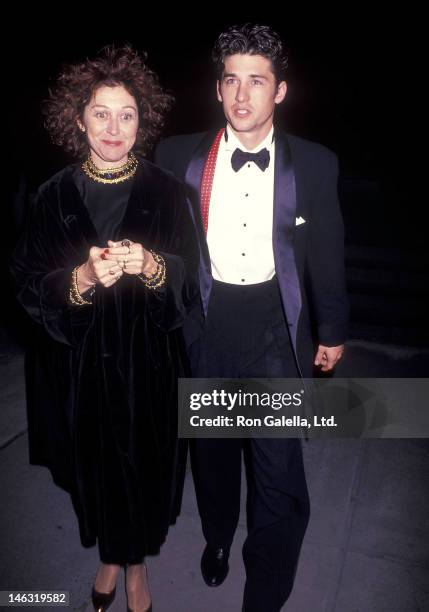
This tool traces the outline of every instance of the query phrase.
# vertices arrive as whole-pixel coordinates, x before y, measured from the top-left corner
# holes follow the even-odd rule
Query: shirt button
[[[245,256],[245,253],[242,253],[242,256]]]
[[[248,225],[245,223],[243,223],[243,226],[245,227]]]
[[[245,282],[245,279],[241,279],[242,282]]]
[[[249,162],[247,166],[248,166],[249,169],[250,167],[250,163]]]
[[[248,197],[250,195],[247,193],[246,192],[245,197]]]

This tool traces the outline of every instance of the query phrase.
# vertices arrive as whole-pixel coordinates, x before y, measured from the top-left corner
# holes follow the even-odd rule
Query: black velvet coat
[[[12,265],[20,302],[37,325],[37,340],[27,364],[27,395],[31,462],[48,466],[56,483],[70,492],[79,521],[82,544],[91,547],[101,536],[106,563],[140,562],[145,553],[156,553],[164,539],[174,511],[177,447],[177,377],[184,374],[186,365],[181,330],[185,315],[198,293],[198,247],[188,206],[181,184],[171,175],[141,159],[135,177],[126,211],[116,239],[128,238],[162,254],[166,261],[166,284],[163,290],[151,291],[135,276],[124,275],[111,289],[97,285],[91,306],[71,307],[67,302],[72,269],[86,260],[91,245],[102,246],[73,179],[74,166],[69,166],[46,182],[39,190],[26,231],[14,253]]]

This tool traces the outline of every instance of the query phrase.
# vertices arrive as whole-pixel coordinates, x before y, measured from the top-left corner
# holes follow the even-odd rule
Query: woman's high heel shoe
[[[92,593],[92,601],[94,608],[95,612],[105,612],[114,600],[116,592],[116,587],[112,588],[114,589],[108,593],[103,593],[96,591],[93,586]]]

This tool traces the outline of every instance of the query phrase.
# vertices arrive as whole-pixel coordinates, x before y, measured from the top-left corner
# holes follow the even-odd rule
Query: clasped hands
[[[154,259],[151,252],[147,250],[139,243],[135,243],[130,240],[124,241],[113,241],[109,240],[107,248],[91,247],[88,259],[78,270],[77,277],[79,293],[83,293],[95,285],[100,284],[106,288],[112,286],[121,278],[123,274],[134,275],[142,274],[147,275],[153,274],[157,268],[157,264]],[[126,243],[125,247],[122,243]]]

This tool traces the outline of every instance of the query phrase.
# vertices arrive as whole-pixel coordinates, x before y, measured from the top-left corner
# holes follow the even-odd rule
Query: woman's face
[[[127,161],[128,153],[135,143],[139,121],[137,105],[134,97],[121,85],[111,87],[102,85],[95,91],[91,100],[85,107],[82,121],[78,120],[79,127],[85,129],[91,157],[98,168],[118,167]]]

